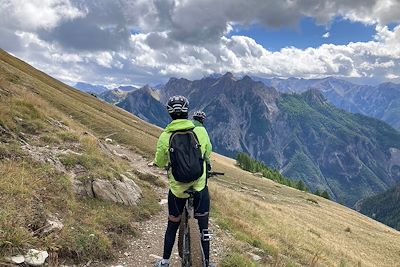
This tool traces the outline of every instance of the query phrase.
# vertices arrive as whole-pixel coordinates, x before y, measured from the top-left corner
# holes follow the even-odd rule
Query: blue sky
[[[234,26],[232,31],[226,36],[239,35],[249,36],[254,39],[265,48],[271,51],[278,51],[283,48],[292,46],[297,48],[304,49],[310,47],[316,48],[325,43],[331,43],[337,45],[345,45],[351,42],[366,42],[372,40],[376,32],[375,29],[375,25],[368,25],[358,22],[353,22],[349,20],[337,17],[328,25],[317,25],[315,19],[310,17],[305,17],[301,19],[296,27],[281,27],[277,29],[263,26],[259,24],[253,24],[249,26]],[[325,38],[322,36],[328,32],[329,32],[329,37]],[[391,26],[393,29],[393,23]]]

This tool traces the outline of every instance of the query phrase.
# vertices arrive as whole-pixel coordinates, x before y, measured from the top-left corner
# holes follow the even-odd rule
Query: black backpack
[[[170,169],[172,167],[172,173],[176,181],[187,183],[194,181],[200,178],[203,174],[204,168],[203,164],[204,160],[200,148],[201,146],[195,134],[191,128],[190,130],[178,131],[172,133],[169,142]]]

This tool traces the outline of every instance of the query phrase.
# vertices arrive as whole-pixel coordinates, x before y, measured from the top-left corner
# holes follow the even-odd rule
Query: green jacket
[[[157,143],[157,149],[155,158],[154,162],[158,167],[163,168],[169,164],[169,140],[172,132],[179,130],[184,130],[193,129],[193,131],[196,135],[198,139],[201,146],[200,148],[203,155],[205,159],[208,159],[212,150],[212,146],[207,132],[204,127],[195,127],[192,121],[185,119],[177,119],[168,124],[160,136]],[[175,180],[170,169],[168,173],[169,186],[171,191],[176,197],[181,198],[186,198],[190,196],[183,192],[193,186],[196,191],[200,191],[205,188],[206,184],[206,161],[204,161],[204,171],[202,176],[197,180],[190,183],[182,183]]]
[[[200,122],[196,120],[193,119],[192,121],[196,128],[197,127],[204,127],[204,125]]]

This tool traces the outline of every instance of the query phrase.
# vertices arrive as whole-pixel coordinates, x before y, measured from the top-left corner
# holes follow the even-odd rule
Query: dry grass
[[[234,161],[214,154],[215,168],[226,173],[225,177],[217,182],[212,182],[210,187],[213,203],[221,224],[229,229],[238,238],[264,250],[268,254],[272,255],[276,253],[284,256],[284,261],[286,265],[294,264],[317,266],[379,266],[400,266],[400,233],[359,213],[333,202],[320,197],[312,196],[313,200],[317,201],[318,205],[309,201],[312,195],[266,180],[256,179],[251,174],[241,170],[234,165]],[[248,188],[241,193],[237,188]],[[256,245],[253,240],[257,240]]]

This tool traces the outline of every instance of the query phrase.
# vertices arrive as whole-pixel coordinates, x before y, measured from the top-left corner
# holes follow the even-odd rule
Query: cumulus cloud
[[[50,29],[54,27],[62,21],[71,20],[75,18],[85,16],[85,10],[81,10],[73,6],[69,0],[33,0],[29,1],[21,0],[3,0],[0,4],[0,25],[21,30],[35,30],[41,28]]]
[[[266,0],[157,0],[116,1],[100,0],[95,1],[73,0],[2,0],[0,4],[0,47],[12,52],[37,67],[71,84],[79,80],[100,84],[140,84],[164,81],[173,75],[193,79],[216,72],[231,71],[240,74],[249,74],[267,77],[272,76],[287,77],[292,76],[309,78],[331,75],[343,77],[362,77],[380,80],[389,79],[399,82],[400,63],[400,27],[388,28],[386,23],[400,23],[400,0],[338,0],[334,1],[312,0],[286,0],[282,1]],[[325,44],[315,48],[299,49],[295,47],[287,47],[275,52],[269,51],[250,37],[234,35],[227,37],[235,25],[259,24],[269,28],[293,26],[304,16],[314,17],[318,24],[327,24],[337,16],[353,21],[376,25],[376,34],[373,40],[342,45]],[[322,36],[329,37],[329,31]]]

